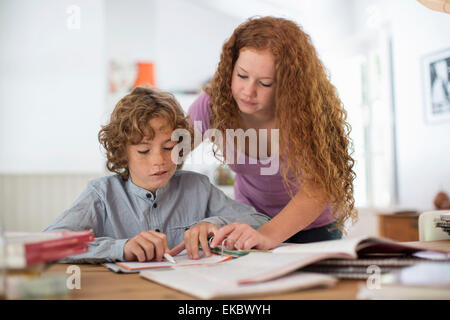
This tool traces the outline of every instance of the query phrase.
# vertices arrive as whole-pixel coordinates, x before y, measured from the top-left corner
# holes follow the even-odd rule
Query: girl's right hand
[[[215,235],[210,245],[212,249],[221,244],[226,239],[226,243],[227,249],[234,250],[249,250],[253,248],[261,250],[267,250],[271,249],[271,241],[270,239],[251,227],[250,225],[236,222],[225,226],[220,229]]]

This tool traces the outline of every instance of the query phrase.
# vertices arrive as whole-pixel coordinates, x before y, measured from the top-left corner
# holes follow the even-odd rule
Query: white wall
[[[106,47],[106,55],[107,59],[126,59],[151,60],[155,59],[156,50],[155,35],[157,33],[156,18],[156,2],[145,0],[133,0],[132,2],[117,0],[107,0],[105,3],[105,25]]]
[[[100,149],[97,136],[101,124],[106,122],[112,107],[107,93],[108,64],[111,59],[128,60],[147,60],[155,62],[157,86],[163,89],[174,90],[198,89],[214,72],[218,62],[222,44],[240,21],[212,10],[187,1],[138,0],[125,2],[116,0],[44,0],[0,1],[0,173],[49,173],[56,172],[77,173],[100,172],[104,171],[104,157]],[[76,5],[81,9],[80,30],[69,30],[66,25],[69,15],[66,11],[70,5]],[[193,97],[183,97],[183,107],[187,108]]]
[[[195,1],[171,0],[173,1],[156,0],[156,12],[154,17],[156,21],[155,47],[156,51],[156,75],[159,88],[170,90],[181,90],[197,89],[207,80],[212,77],[218,64],[222,45],[231,34],[234,29],[241,21],[237,19],[200,5]]]
[[[432,124],[425,122],[424,101],[424,91],[421,60],[423,56],[450,47],[450,15],[430,10],[416,1],[402,0],[391,1],[359,0],[354,3],[358,29],[363,28],[366,23],[364,19],[370,11],[374,12],[378,10],[378,17],[391,25],[393,50],[394,85],[396,110],[396,122],[399,196],[399,205],[420,209],[431,209],[433,198],[440,188],[450,192],[450,122]]]
[[[105,3],[106,11],[106,37],[107,59],[134,60],[154,61],[155,65],[155,75],[156,85],[162,89],[175,91],[184,90],[196,90],[208,79],[213,75],[217,66],[223,42],[230,36],[234,28],[240,23],[238,19],[231,17],[199,4],[196,0],[191,1],[173,0],[169,1],[159,0],[135,0],[131,2],[126,2],[118,0],[110,0]]]
[[[230,17],[234,17],[237,21],[235,27],[246,20],[250,17],[259,16],[272,16],[281,17],[292,20],[299,24],[307,34],[311,36],[312,41],[318,52],[321,58],[327,66],[328,61],[335,58],[336,53],[342,51],[342,40],[350,36],[354,30],[354,0],[318,0],[314,1],[308,0],[248,0],[244,1],[238,0],[190,0],[196,3]]]
[[[94,172],[102,170],[103,162],[96,138],[105,99],[104,18],[103,0],[52,0],[44,1],[22,0],[20,1],[1,1],[0,7],[0,172]],[[65,10],[71,5],[78,5],[81,9],[80,30],[70,30],[66,27],[69,16]]]

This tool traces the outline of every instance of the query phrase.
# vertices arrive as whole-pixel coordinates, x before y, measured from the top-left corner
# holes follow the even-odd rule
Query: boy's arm
[[[123,249],[125,242],[129,239],[114,239],[110,237],[103,237],[103,218],[106,214],[106,210],[103,202],[95,191],[88,187],[80,196],[70,208],[65,211],[49,226],[43,232],[49,232],[66,230],[71,231],[87,230],[92,229],[96,237],[93,241],[89,243],[89,250],[85,253],[65,258],[58,261],[65,263],[87,263],[112,262],[118,260],[123,260]]]
[[[253,207],[236,201],[228,197],[219,189],[210,183],[210,192],[209,196],[206,216],[208,217],[202,221],[214,223],[216,225],[220,228],[228,224],[236,222],[244,223],[249,225],[255,229],[257,229],[270,220],[270,217],[264,214],[257,212]]]

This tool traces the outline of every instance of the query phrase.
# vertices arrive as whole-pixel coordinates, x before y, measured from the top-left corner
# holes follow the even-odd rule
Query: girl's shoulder
[[[210,125],[210,117],[211,111],[209,105],[210,100],[210,96],[206,92],[202,92],[192,104],[189,109],[188,113],[191,123],[195,124],[196,120],[197,121],[201,122],[202,126],[202,133],[209,129]]]

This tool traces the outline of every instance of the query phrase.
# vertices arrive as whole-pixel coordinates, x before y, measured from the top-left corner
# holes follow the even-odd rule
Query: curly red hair
[[[226,128],[238,128],[239,110],[232,96],[231,85],[233,68],[241,50],[245,48],[260,50],[270,50],[275,59],[275,115],[276,127],[280,129],[280,149],[281,173],[286,185],[298,187],[300,183],[309,195],[308,186],[314,186],[324,191],[327,203],[332,204],[339,229],[345,232],[343,223],[350,218],[355,222],[358,214],[354,208],[353,185],[355,174],[353,170],[354,162],[348,151],[351,146],[349,135],[351,129],[346,120],[346,113],[335,88],[330,82],[325,69],[317,54],[309,36],[293,21],[273,17],[249,18],[237,27],[229,39],[224,43],[217,71],[205,90],[210,95],[211,127],[219,129],[225,135]]]

